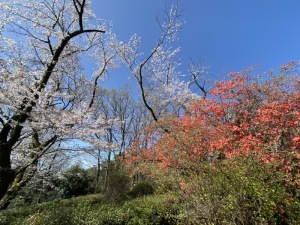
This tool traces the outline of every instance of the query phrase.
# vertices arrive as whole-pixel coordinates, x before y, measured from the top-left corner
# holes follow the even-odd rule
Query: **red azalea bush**
[[[190,104],[189,108],[179,119],[173,118],[166,119],[160,122],[159,126],[150,127],[145,132],[143,137],[127,156],[128,161],[137,168],[171,189],[178,187],[179,192],[184,196],[195,197],[190,201],[201,213],[206,208],[210,213],[200,216],[205,223],[227,223],[222,219],[217,221],[211,220],[213,211],[218,218],[222,218],[228,212],[232,212],[231,208],[240,214],[232,216],[237,223],[242,218],[252,224],[279,223],[287,224],[291,221],[299,221],[292,216],[299,212],[300,182],[299,168],[300,156],[300,82],[298,76],[293,74],[296,68],[296,64],[292,62],[282,68],[278,75],[269,74],[265,77],[254,77],[250,75],[250,70],[229,74],[230,79],[216,82],[208,97]],[[210,202],[214,200],[222,201],[226,207],[221,210],[216,210],[217,205],[204,204],[206,199],[199,200],[203,195],[210,196]],[[243,195],[235,196],[231,202],[232,190]],[[249,207],[243,207],[247,199],[252,202]],[[225,198],[231,203],[230,207],[223,202]],[[256,187],[252,187],[255,182]],[[214,194],[210,190],[215,190]],[[254,220],[250,218],[260,218]],[[222,194],[222,190],[226,192]],[[243,190],[243,194],[239,192]]]

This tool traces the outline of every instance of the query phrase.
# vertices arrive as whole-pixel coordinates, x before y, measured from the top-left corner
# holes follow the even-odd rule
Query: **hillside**
[[[45,203],[9,209],[0,213],[0,224],[3,225],[73,225],[82,224],[97,225],[106,224],[104,225],[113,224],[179,224],[184,223],[184,215],[180,213],[180,207],[176,198],[170,195],[152,196],[144,197],[117,204],[109,203],[103,196],[97,195],[88,195],[70,199],[62,200],[57,200]]]

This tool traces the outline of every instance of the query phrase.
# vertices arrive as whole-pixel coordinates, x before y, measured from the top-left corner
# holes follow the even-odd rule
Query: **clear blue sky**
[[[184,11],[184,18],[186,22],[181,33],[180,38],[175,47],[181,47],[180,57],[183,63],[187,63],[189,58],[205,57],[208,65],[211,65],[213,75],[217,76],[220,74],[225,75],[229,72],[236,71],[258,64],[262,65],[259,71],[263,71],[274,68],[275,69],[291,61],[298,61],[300,57],[300,0],[181,0]],[[142,38],[142,45],[144,49],[148,50],[152,49],[156,41],[159,37],[159,28],[154,18],[160,10],[164,8],[164,0],[93,0],[93,10],[99,18],[112,21],[113,25],[113,30],[117,35],[120,40],[128,41],[131,35],[135,33]]]

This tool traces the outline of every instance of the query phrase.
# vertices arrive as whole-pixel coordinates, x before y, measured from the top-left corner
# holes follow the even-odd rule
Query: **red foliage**
[[[148,130],[145,134],[143,141],[148,143],[143,145],[139,142],[131,154],[133,161],[158,163],[161,168],[185,168],[193,164],[197,165],[207,162],[212,163],[218,159],[246,156],[250,154],[255,154],[265,163],[271,163],[276,162],[279,168],[293,175],[294,182],[297,176],[297,168],[300,158],[300,123],[300,82],[298,76],[290,77],[286,75],[292,71],[296,63],[291,63],[282,68],[281,74],[276,76],[268,76],[265,80],[261,78],[254,78],[249,75],[249,71],[229,74],[230,79],[215,83],[215,88],[210,91],[211,97],[196,102],[192,102],[188,111],[178,119],[168,119],[161,122],[160,126],[168,129],[171,133],[165,133],[158,128]]]

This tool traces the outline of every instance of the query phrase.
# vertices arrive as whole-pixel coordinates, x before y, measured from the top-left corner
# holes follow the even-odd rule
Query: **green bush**
[[[51,202],[47,202],[40,204],[36,204],[24,207],[20,207],[9,209],[4,211],[0,211],[0,225],[20,225],[22,224],[27,225],[56,224],[81,224],[77,221],[88,221],[89,218],[93,218],[96,217],[92,215],[91,216],[89,212],[93,213],[98,209],[100,204],[105,204],[105,200],[103,196],[99,195],[90,195],[86,196],[83,196],[70,199],[59,200],[55,200]],[[65,220],[61,223],[60,220]]]
[[[142,225],[146,224],[153,225],[165,225],[186,224],[185,216],[181,216],[180,204],[177,204],[178,200],[174,197],[170,195],[166,195],[162,196],[151,196],[140,198],[125,202],[121,207],[115,208],[111,211],[106,211],[106,213],[101,219],[101,224],[121,225],[123,224]]]
[[[146,182],[140,182],[136,184],[135,184],[133,188],[130,192],[129,195],[134,198],[148,195],[152,195],[154,192],[154,188],[150,183]]]
[[[164,195],[162,196],[151,196],[139,198],[116,205],[103,202],[99,204],[102,200],[96,200],[95,195],[91,198],[87,196],[88,200],[83,197],[51,202],[33,206],[32,207],[11,209],[0,213],[0,224],[3,225],[54,225],[62,225],[66,224],[71,225],[103,225],[119,225],[126,224],[142,225],[147,224],[160,225],[186,224],[186,217],[181,212],[179,201],[174,196],[168,195]]]
[[[184,185],[179,192],[186,200],[186,209],[192,223],[209,224],[247,224],[252,225],[257,224],[261,225],[274,224],[300,224],[300,197],[294,195],[287,189],[284,172],[275,169],[273,164],[263,164],[254,158],[249,157],[246,159],[226,160],[215,164],[213,167],[209,165],[203,166],[197,171],[191,172],[188,177],[185,177]]]
[[[74,165],[66,171],[63,175],[63,179],[59,182],[59,186],[62,192],[62,197],[65,198],[69,198],[78,196],[83,195],[87,195],[85,194],[91,193],[91,179],[88,175],[87,171],[79,166],[80,165]]]
[[[123,171],[117,170],[113,170],[109,176],[108,179],[107,190],[106,188],[105,194],[108,200],[113,203],[120,203],[128,199],[128,194],[130,189],[131,181],[131,180],[127,173]]]

